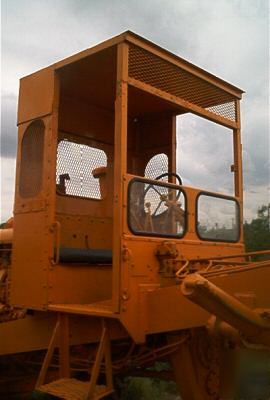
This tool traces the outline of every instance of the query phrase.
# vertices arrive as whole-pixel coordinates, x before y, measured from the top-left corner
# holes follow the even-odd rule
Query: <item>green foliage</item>
[[[121,396],[121,400],[154,400],[172,400],[176,398],[177,392],[175,383],[170,381],[166,381],[154,378],[131,377],[126,379],[126,388],[123,392]]]
[[[43,392],[37,391],[39,390],[34,390],[31,394],[28,400],[55,400],[59,399],[59,398]]]
[[[247,251],[251,251],[270,250],[270,231],[269,222],[270,202],[268,206],[262,205],[258,210],[257,214],[257,218],[253,219],[250,223],[246,222],[244,224],[244,234],[246,249]]]

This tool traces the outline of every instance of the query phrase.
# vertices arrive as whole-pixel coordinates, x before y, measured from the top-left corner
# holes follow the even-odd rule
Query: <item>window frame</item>
[[[196,196],[195,203],[195,225],[196,233],[199,239],[203,241],[216,242],[233,243],[237,243],[239,242],[241,237],[240,210],[241,210],[240,205],[238,199],[232,196],[229,196],[221,194],[217,194],[210,192],[201,190]],[[237,238],[234,240],[229,240],[213,238],[213,239],[200,236],[200,235],[198,227],[199,218],[198,220],[199,214],[199,199],[202,195],[215,198],[228,200],[232,201],[236,204],[237,216],[237,228],[238,226]]]
[[[156,181],[156,180],[139,177],[134,177],[128,182],[127,197],[127,224],[129,229],[131,233],[137,236],[152,237],[166,238],[183,239],[188,231],[188,202],[186,193],[182,186],[168,182],[160,181]],[[164,187],[170,187],[174,189],[180,188],[181,193],[183,193],[185,201],[185,224],[183,232],[181,235],[163,234],[151,232],[139,232],[133,229],[130,219],[130,195],[132,184],[135,182],[139,182],[146,183],[163,186]]]

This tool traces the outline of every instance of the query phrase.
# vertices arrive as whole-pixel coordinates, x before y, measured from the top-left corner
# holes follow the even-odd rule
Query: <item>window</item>
[[[40,191],[42,186],[43,164],[44,138],[45,127],[42,120],[36,120],[31,123],[27,128],[23,136],[21,148],[21,164],[20,168],[19,189],[20,196],[24,198],[28,198],[36,196]]]
[[[233,199],[222,197],[217,197],[205,194],[201,194],[198,198],[197,203],[197,231],[200,238],[208,240],[236,242],[239,238],[239,208],[237,202]]]
[[[57,191],[60,194],[82,197],[86,198],[101,199],[101,195],[99,179],[93,176],[93,171],[97,168],[107,166],[107,156],[103,150],[91,147],[87,145],[74,142],[65,139],[59,142],[57,152],[57,173],[56,171]]]
[[[186,223],[185,202],[185,197],[180,187],[175,185],[163,183],[153,183],[143,180],[132,180],[129,186],[128,209],[128,218],[130,230],[136,234],[152,236],[164,236],[181,237],[184,235]]]

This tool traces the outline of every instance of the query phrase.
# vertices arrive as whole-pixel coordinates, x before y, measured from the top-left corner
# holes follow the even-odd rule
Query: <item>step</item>
[[[41,386],[36,390],[47,393],[66,400],[87,400],[87,395],[89,387],[89,382],[85,382],[75,379],[67,378],[63,378]],[[107,388],[103,385],[96,385],[94,396],[90,400],[98,400],[114,392],[112,390]]]

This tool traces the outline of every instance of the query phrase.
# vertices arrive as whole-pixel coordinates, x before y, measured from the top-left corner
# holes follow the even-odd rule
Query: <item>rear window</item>
[[[59,142],[57,150],[57,170],[56,174],[57,190],[58,193],[70,196],[74,196],[97,199],[101,199],[101,196],[99,180],[93,176],[93,170],[99,167],[107,167],[107,158],[106,154],[103,150],[88,146],[89,145],[77,143],[66,139]]]

